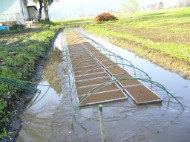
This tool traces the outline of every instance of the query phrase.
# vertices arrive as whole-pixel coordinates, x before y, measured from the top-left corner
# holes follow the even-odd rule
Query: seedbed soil
[[[119,88],[114,84],[107,86],[106,87],[99,90],[98,92],[105,92],[105,91],[109,92],[113,90],[119,90]],[[88,87],[84,88],[80,88],[77,90],[77,94],[80,96],[81,95],[85,95],[85,93],[90,91],[95,87]]]
[[[126,96],[119,90],[115,90],[117,91],[112,91],[94,94],[90,97],[89,97],[85,100],[84,101],[82,104],[86,105],[84,104],[95,103],[100,102],[107,101],[115,99],[122,98],[126,99]],[[81,99],[83,98],[79,96],[79,99]]]
[[[85,74],[81,76],[77,77],[75,77],[76,82],[77,81],[91,79],[96,79],[98,77],[103,77],[107,76],[107,74],[103,72],[104,73],[93,74],[89,75],[85,75]]]

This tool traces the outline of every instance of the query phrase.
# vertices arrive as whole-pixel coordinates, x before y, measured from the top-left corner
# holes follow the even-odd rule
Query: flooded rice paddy
[[[155,65],[148,61],[138,57],[124,49],[115,46],[99,38],[90,35],[89,36],[100,43],[113,52],[129,60],[137,67],[147,72],[152,79],[162,84],[181,101],[186,111],[182,111],[182,109],[174,99],[168,97],[162,89],[153,88],[163,101],[161,104],[136,105],[131,99],[103,104],[104,125],[105,133],[105,138],[107,142],[186,142],[190,141],[190,92],[190,81],[183,78],[176,74]],[[42,92],[34,97],[32,101],[28,105],[25,111],[21,117],[23,122],[22,127],[17,142],[63,142],[97,142],[101,141],[98,106],[95,105],[87,107],[81,107],[77,112],[74,120],[73,118],[73,106],[76,105],[76,93],[74,92],[70,96],[70,90],[66,67],[66,62],[63,53],[62,47],[64,47],[64,34],[60,33],[57,38],[49,60],[44,68],[43,77],[38,87]]]

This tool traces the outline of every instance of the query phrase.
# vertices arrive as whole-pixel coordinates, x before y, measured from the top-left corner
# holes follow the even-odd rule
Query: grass
[[[21,28],[16,28],[18,29],[10,30],[11,31],[4,30],[0,31],[0,35],[7,34],[11,34],[21,32],[24,30]]]
[[[161,11],[137,13],[133,15],[125,15],[119,16],[119,21],[110,22],[106,22],[99,24],[90,24],[83,26],[85,30],[92,33],[102,37],[106,38],[111,41],[111,42],[136,53],[141,56],[159,64],[160,65],[173,70],[180,73],[185,76],[190,76],[190,21],[190,8],[181,8],[183,9],[167,10],[161,10]],[[179,64],[178,65],[174,65],[173,61]]]
[[[92,23],[93,19],[91,18],[79,18],[77,19],[62,20],[57,20],[53,22],[60,25],[64,25],[64,27],[69,28],[81,27],[86,25]]]
[[[1,36],[0,43],[0,78],[6,78],[12,80],[11,84],[15,80],[19,82],[21,81],[27,84],[35,82],[34,77],[35,72],[38,64],[38,61],[44,59],[45,55],[46,55],[47,51],[51,45],[51,39],[53,38],[60,28],[60,25],[44,22],[42,20],[41,28],[39,29],[29,30],[23,31],[23,33],[4,35],[6,36]],[[16,103],[20,98],[24,91],[18,87],[12,86],[8,84],[1,80],[0,83],[0,141],[5,137],[7,137],[10,133],[7,128],[13,113],[14,113]]]
[[[87,27],[88,31],[92,32],[98,35],[103,35],[107,37],[114,37],[118,39],[125,39],[129,40],[138,44],[140,44],[148,48],[154,49],[166,54],[172,57],[179,59],[185,60],[189,62],[190,64],[190,46],[185,46],[187,45],[173,43],[159,42],[155,42],[149,39],[142,38],[138,36],[135,36],[130,34],[119,32],[113,31],[108,29],[104,29],[100,27],[95,27],[88,29],[90,27]]]
[[[9,30],[2,30],[0,31],[0,35],[9,34],[18,33],[24,31],[24,26],[20,25],[13,25],[9,27]]]

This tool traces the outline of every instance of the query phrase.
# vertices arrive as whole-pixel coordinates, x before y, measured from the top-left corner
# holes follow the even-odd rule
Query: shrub
[[[109,21],[118,20],[115,16],[109,13],[103,13],[99,15],[95,17],[95,18],[94,22],[97,23],[104,22],[105,21]]]

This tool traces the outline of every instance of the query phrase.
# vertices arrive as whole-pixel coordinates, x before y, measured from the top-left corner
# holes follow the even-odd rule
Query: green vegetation
[[[81,27],[87,25],[87,24],[91,24],[93,20],[92,18],[77,18],[79,19],[75,19],[63,20],[58,20],[54,21],[54,23],[62,25],[64,25],[64,27],[69,28],[77,27]]]
[[[0,35],[7,34],[17,33],[23,31],[23,28],[17,28],[17,29],[6,31],[8,30],[4,30],[0,31]]]
[[[98,35],[103,35],[107,37],[112,37],[120,39],[125,39],[129,40],[138,44],[140,44],[149,48],[153,49],[158,50],[163,53],[165,53],[172,57],[179,59],[188,60],[186,61],[190,62],[190,57],[189,59],[190,51],[190,46],[185,46],[187,45],[173,43],[159,42],[155,42],[151,40],[142,38],[140,37],[125,33],[113,31],[108,29],[103,29],[100,27],[94,27],[92,28],[90,27],[89,31],[94,33]]]
[[[47,51],[51,45],[51,40],[59,30],[60,26],[55,24],[47,23],[41,23],[44,25],[41,25],[43,28],[31,30],[27,30],[22,33],[11,35],[1,36],[0,43],[0,140],[5,137],[6,137],[11,133],[7,131],[8,125],[15,108],[16,103],[24,92],[34,93],[30,87],[35,83],[34,76],[36,67],[37,67],[39,60],[43,59],[46,55]]]
[[[122,47],[137,53],[139,55],[147,58],[167,68],[180,72],[183,75],[190,76],[190,27],[190,8],[184,8],[182,9],[170,10],[166,10],[151,12],[137,13],[133,15],[125,15],[119,16],[120,20],[112,22],[106,22],[99,24],[89,24],[83,27],[88,31],[95,34],[100,36],[105,37],[113,43],[118,45]]]
[[[9,31],[7,30],[2,30],[0,31],[0,35],[6,34],[10,34],[22,32],[24,29],[24,27],[22,26],[20,26],[16,24],[12,25],[10,25],[10,30]]]

